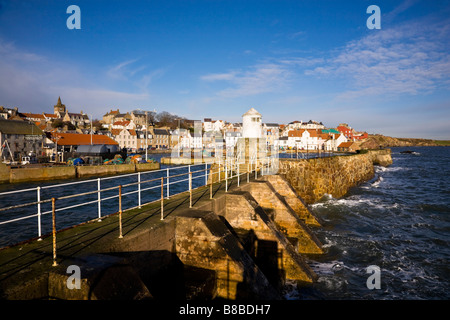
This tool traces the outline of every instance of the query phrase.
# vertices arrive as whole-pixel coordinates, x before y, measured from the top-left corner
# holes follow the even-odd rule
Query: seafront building
[[[22,157],[35,157],[43,155],[43,143],[45,139],[45,135],[41,129],[32,122],[29,122],[17,120],[8,120],[0,119],[0,135],[1,157],[3,162],[10,162],[21,161]]]
[[[48,137],[44,135],[42,140],[24,143],[22,138],[18,138],[21,142],[11,141],[11,147],[12,158],[18,158],[27,153],[36,152],[43,156],[54,158],[56,150],[54,138],[55,133],[86,134],[93,136],[101,135],[115,141],[120,148],[125,149],[129,152],[141,152],[147,149],[152,150],[177,148],[204,149],[212,150],[217,148],[216,144],[228,148],[235,148],[240,138],[255,138],[262,139],[267,147],[273,147],[278,149],[313,150],[331,151],[346,150],[351,151],[356,147],[342,143],[365,140],[369,135],[365,132],[358,132],[343,122],[336,128],[326,128],[322,122],[311,120],[305,122],[296,120],[286,124],[281,124],[262,121],[262,115],[254,108],[250,108],[242,117],[242,122],[234,123],[208,118],[198,121],[183,119],[178,119],[178,125],[175,129],[172,124],[154,122],[156,111],[148,112],[137,109],[129,112],[121,112],[119,108],[111,110],[104,115],[100,121],[92,121],[85,113],[71,113],[59,97],[57,103],[53,107],[53,113],[22,113],[16,108],[10,108],[0,107],[0,119],[14,120],[26,123],[32,123],[43,133],[47,133]],[[68,148],[59,146],[59,152]],[[183,122],[183,128],[180,127],[180,120]],[[80,136],[80,141],[84,139]]]

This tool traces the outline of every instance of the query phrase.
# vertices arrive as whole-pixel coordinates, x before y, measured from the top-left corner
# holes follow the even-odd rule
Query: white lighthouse
[[[253,108],[252,108],[242,115],[243,118],[242,138],[261,138],[262,136],[262,117],[260,113]]]

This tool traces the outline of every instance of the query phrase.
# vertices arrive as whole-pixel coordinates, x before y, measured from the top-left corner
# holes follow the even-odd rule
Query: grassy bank
[[[434,143],[439,146],[450,146],[450,140],[434,140]]]

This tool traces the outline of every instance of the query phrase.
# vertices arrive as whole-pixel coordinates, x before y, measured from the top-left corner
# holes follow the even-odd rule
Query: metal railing
[[[168,199],[172,196],[189,191],[189,207],[192,207],[192,191],[201,187],[208,186],[208,179],[210,175],[210,198],[213,198],[212,192],[214,175],[218,175],[217,183],[225,183],[225,192],[228,192],[229,182],[236,178],[238,187],[244,174],[249,182],[250,174],[254,174],[255,179],[260,175],[267,174],[270,169],[274,167],[274,160],[247,162],[247,170],[241,172],[242,162],[231,159],[218,164],[217,171],[208,173],[212,169],[211,164],[197,164],[129,174],[72,182],[4,192],[0,193],[0,202],[2,196],[9,196],[27,192],[36,192],[36,201],[15,205],[7,206],[0,208],[0,215],[12,210],[35,206],[38,212],[0,222],[0,226],[26,219],[37,218],[38,240],[42,240],[42,216],[52,213],[52,236],[56,236],[56,213],[63,211],[97,203],[97,219],[100,223],[104,217],[101,204],[106,201],[118,198],[119,210],[111,212],[106,215],[119,214],[119,238],[123,238],[122,227],[122,215],[124,211],[135,209],[157,201],[161,202],[161,220],[164,220],[164,199]],[[96,190],[41,199],[43,190],[71,186],[82,186],[87,183],[97,183]],[[115,179],[122,179],[136,175],[138,181],[102,188],[102,182]],[[70,200],[96,194],[95,199],[76,204],[72,204],[57,208],[57,204],[65,200]],[[160,189],[160,196],[152,199],[146,203],[142,203],[143,192],[154,189]],[[123,209],[123,201],[124,197],[137,193],[138,197],[131,202],[137,205]],[[189,186],[185,189],[181,188],[177,192],[170,194],[171,186],[187,181]],[[161,177],[143,180],[142,176],[146,174],[157,174]],[[193,187],[193,180],[203,178],[205,183],[199,183],[198,187]],[[171,175],[173,171],[187,168],[187,172]],[[51,202],[51,209],[46,211],[42,210],[42,206]],[[137,186],[136,190],[124,192],[124,188]],[[143,189],[143,185],[152,183],[155,184]],[[191,170],[203,165],[205,168],[198,170]],[[56,263],[56,249],[54,249],[54,263]],[[115,194],[105,196],[109,192],[113,192],[116,190]],[[220,177],[224,175],[224,180]]]

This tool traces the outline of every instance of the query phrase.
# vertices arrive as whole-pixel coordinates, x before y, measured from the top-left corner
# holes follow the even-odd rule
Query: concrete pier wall
[[[3,164],[0,164],[0,183],[10,183],[36,181],[43,181],[59,179],[72,179],[93,176],[109,175],[130,173],[143,171],[156,170],[160,168],[160,163],[146,163],[144,164],[131,164],[109,165],[85,166],[65,166],[43,167],[35,167],[11,168]]]
[[[392,163],[390,150],[375,150],[362,154],[358,154],[346,156],[338,156],[325,158],[293,160],[291,159],[279,159],[279,174],[283,176],[290,184],[304,201],[308,204],[314,203],[321,199],[325,194],[331,194],[333,197],[338,198],[346,194],[350,188],[370,179],[374,176],[374,164],[387,166]]]

